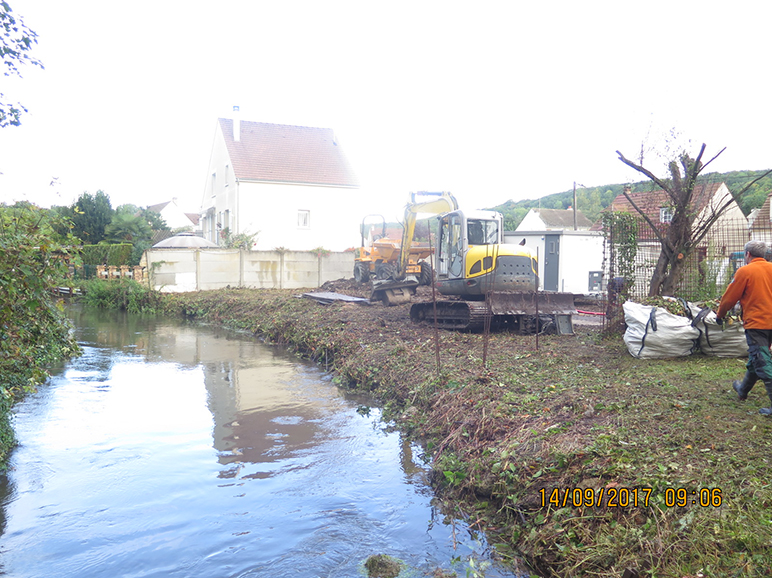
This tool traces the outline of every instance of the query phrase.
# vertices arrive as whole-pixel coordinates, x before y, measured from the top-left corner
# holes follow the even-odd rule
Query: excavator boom
[[[408,260],[415,232],[415,226],[419,214],[425,214],[438,215],[458,209],[458,203],[454,196],[447,192],[419,192],[410,194],[410,199],[406,206],[403,232],[397,279],[404,279],[407,270]]]

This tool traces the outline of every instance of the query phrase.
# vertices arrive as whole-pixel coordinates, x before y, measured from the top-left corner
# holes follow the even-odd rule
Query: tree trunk
[[[651,297],[656,296],[660,294],[660,290],[667,276],[669,260],[664,248],[662,247],[658,260],[651,278],[648,296]]]
[[[674,296],[677,287],[681,280],[686,260],[683,256],[680,260],[677,255],[683,255],[679,253],[675,256],[670,264],[670,270],[668,275],[662,284],[660,292],[661,295]]]

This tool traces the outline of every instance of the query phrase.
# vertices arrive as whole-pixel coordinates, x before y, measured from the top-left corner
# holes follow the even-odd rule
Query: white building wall
[[[280,248],[296,251],[306,251],[321,247],[327,250],[340,251],[359,246],[360,242],[359,228],[363,215],[362,192],[357,189],[322,187],[315,186],[240,182],[238,186],[239,198],[240,232],[258,233],[256,249],[269,250]],[[299,221],[301,210],[308,218],[308,227]]]
[[[581,231],[565,231],[561,238],[559,269],[559,286],[561,291],[570,292],[577,294],[587,294],[589,290],[589,275],[591,271],[603,271],[603,235],[595,232],[585,232],[591,234],[577,234]]]
[[[204,238],[216,243],[220,241],[219,234],[226,226],[233,232],[238,230],[238,216],[237,185],[233,169],[222,132],[218,121],[216,128],[210,159],[205,179],[201,208],[201,218],[200,225]]]

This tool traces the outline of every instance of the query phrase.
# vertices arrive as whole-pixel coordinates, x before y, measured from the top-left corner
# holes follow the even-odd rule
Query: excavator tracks
[[[411,321],[418,323],[433,323],[436,315],[437,326],[444,329],[474,331],[484,330],[486,318],[490,318],[490,327],[494,328],[509,327],[525,333],[531,333],[537,330],[553,332],[560,334],[573,334],[571,315],[576,312],[572,294],[567,293],[527,292],[494,292],[489,295],[490,303],[479,301],[444,301],[415,303],[411,307],[410,313]]]
[[[435,316],[435,305],[437,323],[440,328],[456,330],[481,331],[484,327],[486,316],[489,315],[487,303],[481,302],[450,301],[439,301],[435,303],[431,302],[416,303],[411,306],[410,315],[412,321],[418,323],[433,323]]]

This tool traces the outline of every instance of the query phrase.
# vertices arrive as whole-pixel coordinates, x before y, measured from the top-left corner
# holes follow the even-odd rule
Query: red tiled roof
[[[219,122],[232,163],[235,176],[240,179],[254,181],[296,183],[350,187],[359,187],[359,182],[341,148],[335,141],[333,130],[326,128],[316,128],[245,121],[241,120],[239,141],[233,140],[233,119],[219,118]]]
[[[661,190],[633,192],[629,194],[634,203],[656,224],[665,225],[660,223],[660,208],[671,206],[672,201],[665,191]],[[704,209],[715,195],[723,183],[717,183],[699,184],[695,185],[692,197],[692,204],[698,213]],[[627,212],[635,215],[639,214],[625,196],[621,194],[616,197],[604,211],[610,211]],[[600,219],[592,226],[593,230],[601,229]]]

